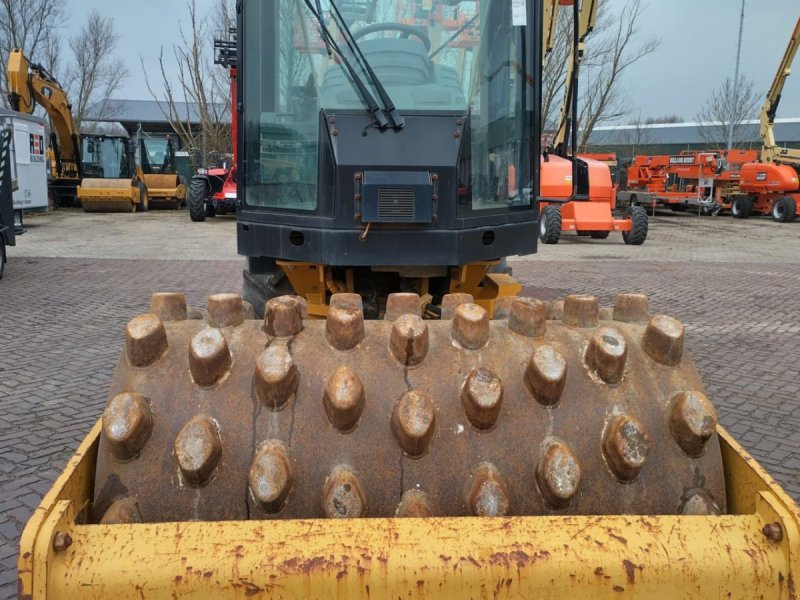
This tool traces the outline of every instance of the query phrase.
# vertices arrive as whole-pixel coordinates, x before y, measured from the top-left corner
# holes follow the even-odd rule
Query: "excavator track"
[[[326,320],[307,320],[304,300],[290,295],[268,301],[263,322],[247,319],[249,309],[238,294],[209,295],[206,320],[191,320],[182,293],[154,294],[150,313],[133,318],[126,327],[126,345],[116,369],[103,416],[91,520],[107,523],[361,517],[586,514],[716,514],[726,512],[725,485],[715,411],[704,394],[700,378],[684,347],[684,327],[672,317],[651,314],[645,295],[620,294],[612,307],[600,309],[597,297],[573,295],[549,304],[530,298],[515,298],[503,320],[493,320],[464,294],[445,298],[447,320],[421,320],[421,299],[414,294],[391,294],[384,321],[365,321],[359,295],[334,294]]]

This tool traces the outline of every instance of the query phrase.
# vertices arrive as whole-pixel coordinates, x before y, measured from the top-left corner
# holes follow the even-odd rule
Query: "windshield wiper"
[[[397,110],[393,102],[381,82],[364,55],[336,5],[334,0],[329,0],[334,12],[334,20],[345,36],[345,40],[348,46],[369,76],[385,107],[385,110],[391,120],[394,127],[398,129],[404,127],[404,120]]]
[[[352,80],[363,100],[367,106],[367,110],[372,113],[379,128],[384,129],[389,125],[389,121],[383,111],[365,85],[348,59],[340,49],[337,42],[330,32],[325,24],[322,14],[317,12],[310,0],[305,0],[305,4],[317,21],[324,40],[333,50],[347,70]]]

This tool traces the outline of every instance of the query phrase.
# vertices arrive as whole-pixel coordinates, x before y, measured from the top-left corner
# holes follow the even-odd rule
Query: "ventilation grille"
[[[402,218],[413,219],[415,216],[415,192],[413,188],[386,187],[381,187],[378,191],[378,218]]]

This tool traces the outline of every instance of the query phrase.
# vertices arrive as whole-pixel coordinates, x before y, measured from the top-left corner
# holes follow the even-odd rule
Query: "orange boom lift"
[[[567,81],[564,99],[561,109],[559,126],[551,147],[545,143],[541,166],[541,194],[543,199],[540,203],[539,236],[544,244],[556,244],[564,231],[599,239],[606,239],[611,231],[620,231],[626,244],[641,245],[647,237],[648,223],[646,210],[638,206],[629,206],[623,218],[615,218],[612,212],[616,204],[616,188],[613,184],[607,156],[578,155],[576,122],[578,96],[577,89],[577,76],[585,46],[585,39],[595,25],[598,4],[597,0],[585,0],[578,4],[578,0],[550,0],[545,7],[544,54],[552,49],[558,6],[572,6],[575,23],[572,51],[566,74]]]
[[[774,133],[774,121],[786,79],[791,73],[791,66],[800,44],[800,19],[799,17],[784,55],[761,110],[760,121],[760,131],[763,142],[760,161],[742,164],[739,182],[740,194],[733,198],[731,204],[731,214],[737,218],[745,218],[754,213],[764,215],[771,214],[773,220],[780,222],[793,221],[797,214],[797,206],[800,201],[800,181],[798,177],[800,166],[800,150],[777,146]]]

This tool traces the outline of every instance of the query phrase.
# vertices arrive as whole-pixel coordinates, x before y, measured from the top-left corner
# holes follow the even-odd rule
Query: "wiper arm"
[[[398,129],[404,127],[404,120],[397,110],[393,102],[381,82],[364,55],[336,5],[334,0],[329,0],[334,12],[334,19],[340,29],[345,35],[345,40],[349,48],[357,58],[362,66],[369,76],[375,88],[383,103],[391,121],[394,127]]]
[[[305,4],[317,21],[322,35],[326,43],[333,50],[347,70],[360,95],[368,107],[368,111],[372,113],[379,128],[384,129],[389,125],[389,121],[381,108],[351,64],[339,47],[337,42],[330,32],[325,24],[322,14],[317,12],[310,0],[305,0]]]

